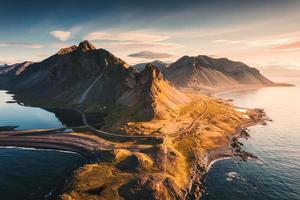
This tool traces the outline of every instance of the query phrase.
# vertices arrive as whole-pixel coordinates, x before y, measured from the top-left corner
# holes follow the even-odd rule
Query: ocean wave
[[[242,176],[240,175],[236,172],[230,172],[226,174],[228,175],[227,176],[226,181],[230,181],[230,182],[236,179],[237,180],[239,180],[243,182],[246,182],[246,179]]]

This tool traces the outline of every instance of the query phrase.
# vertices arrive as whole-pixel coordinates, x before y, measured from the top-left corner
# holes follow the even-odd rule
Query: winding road
[[[170,134],[164,137],[164,143],[163,141],[164,149],[164,164],[163,177],[162,182],[165,178],[165,174],[166,174],[168,158],[167,157],[168,152],[167,150],[167,146],[166,144],[168,140],[168,137],[175,137],[179,136],[185,132],[186,132],[190,129],[195,125],[196,121],[203,117],[207,112],[208,110],[208,105],[205,101],[201,101],[203,102],[205,107],[203,111],[196,117],[188,127],[178,133]]]
[[[101,134],[99,135],[101,136],[105,135],[107,136],[123,138],[131,138],[135,139],[144,138],[156,138],[154,139],[164,138],[163,136],[159,136],[143,135],[127,135],[117,134],[111,133],[97,129],[88,123],[85,113],[82,111],[74,109],[71,109],[78,112],[82,115],[82,120],[84,125],[88,128],[95,133]]]

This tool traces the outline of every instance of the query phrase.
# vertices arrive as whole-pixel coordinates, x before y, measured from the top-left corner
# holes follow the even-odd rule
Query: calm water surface
[[[0,200],[38,200],[47,199],[47,198],[51,191],[60,186],[68,175],[85,161],[81,156],[73,153],[48,150],[40,150],[16,148],[0,148]],[[44,110],[39,108],[26,107],[15,103],[6,103],[14,99],[4,91],[0,91],[0,126],[18,126],[18,129],[53,128],[58,128],[63,127],[63,123],[58,120],[53,113]]]
[[[6,93],[6,91],[0,90],[0,126],[18,126],[17,130],[31,129],[40,128],[60,128],[64,125],[56,118],[54,113],[48,112],[40,108],[28,107],[20,105],[16,103],[7,103],[7,101],[13,101],[13,96]]]
[[[267,126],[257,126],[250,128],[250,139],[241,141],[245,144],[245,149],[255,154],[259,157],[263,164],[258,164],[253,161],[239,163],[235,163],[232,159],[222,160],[215,163],[210,170],[208,174],[208,195],[202,199],[249,200],[300,200],[300,80],[291,79],[286,82],[297,84],[297,87],[271,88],[265,88],[256,90],[252,90],[221,95],[221,97],[234,99],[235,104],[239,106],[251,108],[264,108],[268,116],[275,121],[269,122]]]
[[[69,176],[72,172],[84,162],[84,159],[79,155],[72,153],[63,152],[47,150],[35,150],[16,148],[0,148],[0,200],[37,200],[50,199],[49,195],[64,183],[65,178]]]

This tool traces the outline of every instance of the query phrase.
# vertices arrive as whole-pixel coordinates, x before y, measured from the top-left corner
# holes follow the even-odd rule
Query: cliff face
[[[154,65],[150,63],[146,65],[144,70],[137,74],[134,82],[130,84],[129,89],[121,95],[117,102],[123,104],[130,106],[136,106],[142,109],[142,111],[152,118],[155,117],[162,117],[170,111],[175,109],[179,105],[188,103],[191,100],[172,86],[170,85],[168,81],[164,80],[163,76],[159,69]]]
[[[194,57],[184,56],[168,67],[164,73],[167,79],[175,85],[181,87],[191,87],[195,88],[208,87],[219,87],[224,88],[233,87],[237,85],[272,85],[273,82],[264,77],[257,69],[250,67],[245,64],[240,62],[236,62],[229,60],[225,58],[216,59],[206,56],[201,55],[201,56]]]

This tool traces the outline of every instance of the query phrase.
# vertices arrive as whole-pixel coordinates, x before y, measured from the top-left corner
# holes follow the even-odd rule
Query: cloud
[[[296,42],[292,42],[287,44],[280,45],[273,48],[275,50],[282,50],[286,51],[295,50],[299,50],[300,48],[300,41],[294,41]]]
[[[136,43],[132,42],[134,43],[126,43],[116,44],[113,46],[117,47],[121,47],[127,49],[152,49],[150,50],[157,49],[164,49],[177,48],[181,47],[180,45],[169,43]]]
[[[134,42],[132,41],[139,42],[156,42],[165,40],[169,38],[169,36],[160,35],[144,33],[136,32],[117,33],[111,32],[92,32],[87,35],[86,35],[84,39],[89,40],[106,40],[124,42]]]
[[[213,40],[212,43],[220,44],[235,45],[233,44],[248,46],[252,47],[269,46],[271,46],[278,45],[283,44],[281,45],[289,43],[291,40],[291,38],[276,38],[278,39],[273,39],[255,40],[229,40],[223,39],[217,40]]]
[[[97,46],[105,48],[114,49],[127,49],[139,51],[145,50],[152,51],[163,51],[171,48],[173,49],[182,47],[181,45],[173,43],[167,42],[165,41],[171,37],[163,33],[159,34],[149,32],[147,33],[139,31],[120,32],[110,31],[99,31],[95,32],[92,32],[86,35],[83,39],[93,41]]]
[[[42,45],[33,43],[21,42],[0,42],[0,47],[12,47],[23,48],[27,48],[36,49],[41,48],[44,46]]]
[[[173,55],[171,54],[158,52],[146,51],[140,51],[142,52],[133,53],[128,55],[128,57],[142,58],[149,59],[161,59],[173,57]]]
[[[53,30],[55,31],[51,31],[50,34],[51,35],[56,38],[62,41],[67,41],[71,36],[71,32],[67,31],[57,30]]]

